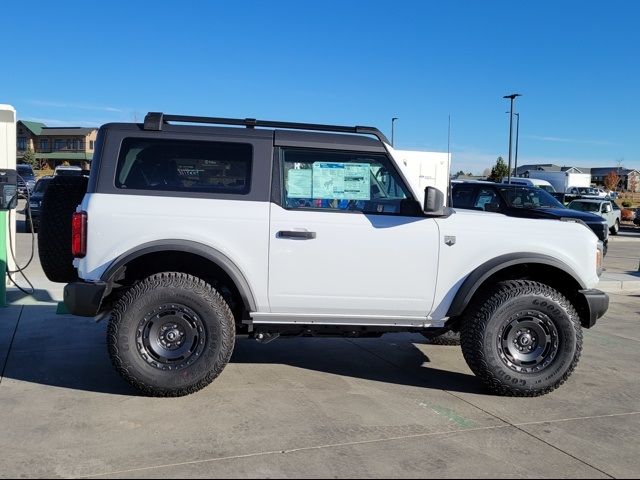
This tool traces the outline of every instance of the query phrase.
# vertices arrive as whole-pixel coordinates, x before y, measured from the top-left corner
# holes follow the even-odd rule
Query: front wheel
[[[613,235],[617,235],[619,231],[620,227],[620,223],[619,220],[616,219],[615,223],[614,224],[610,229],[610,233]]]
[[[463,354],[470,368],[493,393],[509,396],[539,396],[555,390],[569,378],[578,363],[582,347],[582,332],[579,317],[574,307],[563,295],[546,285],[534,281],[515,280],[500,282],[470,306],[461,327],[461,341]]]
[[[203,280],[183,273],[166,272],[151,276],[137,284],[123,295],[115,306],[108,328],[107,343],[112,361],[117,371],[133,386],[147,395],[165,397],[183,396],[198,391],[212,382],[222,371],[231,357],[235,340],[235,324],[233,315],[228,305],[219,293]]]

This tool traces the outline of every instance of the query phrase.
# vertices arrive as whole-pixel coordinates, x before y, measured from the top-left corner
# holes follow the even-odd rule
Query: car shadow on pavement
[[[246,364],[280,364],[312,371],[391,384],[468,393],[489,394],[475,375],[433,368],[426,366],[431,360],[414,344],[427,342],[415,335],[393,335],[393,342],[386,341],[384,337],[377,339],[305,338],[285,338],[266,345],[259,344],[254,340],[246,338],[237,340],[232,362]],[[456,347],[439,347],[432,347],[443,351]]]
[[[82,391],[131,396],[140,396],[139,392],[127,384],[116,372],[110,362],[105,342],[107,322],[95,323],[93,319],[66,315],[55,315],[55,307],[27,305],[23,308],[16,331],[11,328],[0,330],[0,335],[12,335],[12,338],[0,338],[0,351],[3,343],[6,347],[0,358],[6,358],[6,365],[0,365],[0,372],[4,372],[0,382],[0,390],[12,380]],[[281,339],[268,345],[260,344],[254,340],[240,336],[237,340],[231,364],[286,365],[310,371],[392,384],[469,393],[488,393],[474,375],[426,367],[430,360],[415,344],[423,342],[415,335],[394,335],[392,342],[382,339],[302,338]],[[430,347],[445,350],[452,347]]]

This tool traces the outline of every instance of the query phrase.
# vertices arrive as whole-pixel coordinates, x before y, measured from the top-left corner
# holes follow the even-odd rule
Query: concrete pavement
[[[548,477],[631,478],[640,475],[640,292],[620,292],[611,296],[611,309],[593,330],[586,331],[583,356],[576,372],[564,386],[548,396],[532,399],[501,398],[488,394],[467,368],[459,348],[428,345],[420,335],[395,334],[376,339],[282,339],[264,346],[246,338],[238,338],[232,362],[211,386],[193,396],[177,399],[153,399],[139,396],[112,370],[105,347],[105,323],[95,324],[91,319],[54,314],[61,289],[44,281],[36,263],[31,266],[41,302],[11,294],[13,305],[0,313],[0,477],[284,477],[322,478],[331,477]],[[627,268],[628,257],[621,249],[619,269]],[[18,253],[24,258],[24,236]]]

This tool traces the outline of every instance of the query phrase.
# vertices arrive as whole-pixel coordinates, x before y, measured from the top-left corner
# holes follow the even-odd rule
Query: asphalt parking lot
[[[55,314],[61,288],[45,281],[36,262],[27,270],[38,291],[35,299],[10,292],[11,307],[0,311],[0,476],[5,477],[377,477],[559,477],[636,478],[640,473],[640,290],[621,289],[611,294],[611,309],[595,328],[585,332],[584,351],[578,369],[564,386],[548,396],[532,399],[501,398],[488,394],[467,368],[459,348],[429,345],[420,335],[395,334],[376,339],[284,339],[265,345],[239,337],[231,364],[210,387],[190,397],[175,399],[152,399],[139,396],[111,368],[105,345],[105,323],[95,324],[91,319]],[[629,229],[610,243],[606,262],[608,274],[633,275],[640,260],[640,229]],[[23,261],[29,254],[29,235],[19,234],[18,255]]]

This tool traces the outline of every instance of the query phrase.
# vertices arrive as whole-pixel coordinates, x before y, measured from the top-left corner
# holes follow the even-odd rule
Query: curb
[[[596,288],[608,293],[622,292],[633,291],[640,291],[640,280],[601,280]]]

